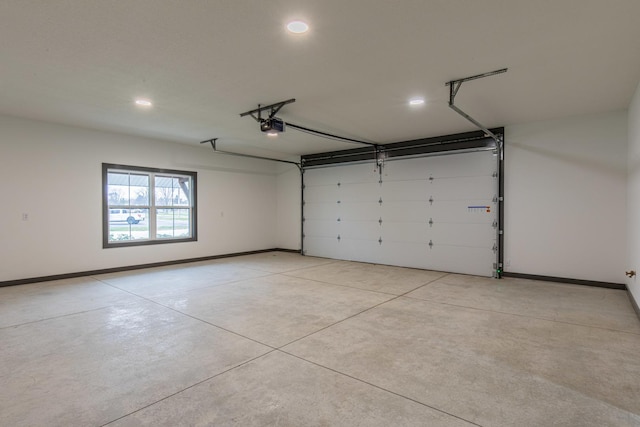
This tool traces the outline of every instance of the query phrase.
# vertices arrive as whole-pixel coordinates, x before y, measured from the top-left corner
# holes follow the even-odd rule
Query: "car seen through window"
[[[137,224],[141,221],[145,221],[145,214],[141,211],[125,209],[109,209],[109,222],[125,222],[129,224]]]

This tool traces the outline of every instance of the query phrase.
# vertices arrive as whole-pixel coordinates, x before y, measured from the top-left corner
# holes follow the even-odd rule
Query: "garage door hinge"
[[[382,243],[382,238],[380,237],[378,241],[381,246]]]
[[[498,249],[497,245],[495,244],[494,244],[492,249],[494,253],[496,253]]]
[[[497,220],[494,220],[492,224],[492,226],[493,228],[497,228],[498,226]]]
[[[497,178],[498,176],[498,174],[495,170],[492,175],[493,178]]]
[[[382,226],[382,222],[383,222],[382,218],[380,217],[379,221],[378,221],[380,226]]]
[[[492,200],[493,203],[497,203],[498,202],[498,198],[499,197],[495,196],[494,197]]]
[[[432,183],[434,179],[433,176],[431,176],[428,178],[431,183]]]
[[[434,223],[431,217],[428,222],[428,223],[430,226],[431,228],[433,224]]]
[[[340,187],[341,185],[340,181],[339,183],[338,181],[337,186]]]
[[[337,222],[341,222],[341,218],[339,216],[337,219]]]
[[[432,196],[430,196],[430,198],[428,200],[431,205],[432,205],[434,200]]]
[[[337,237],[338,242],[340,242],[341,238],[339,234]]]
[[[378,202],[381,206],[383,202],[383,201],[381,197],[380,198]]]
[[[430,248],[431,249],[432,249],[434,244],[433,243],[431,239],[428,244],[428,245]]]

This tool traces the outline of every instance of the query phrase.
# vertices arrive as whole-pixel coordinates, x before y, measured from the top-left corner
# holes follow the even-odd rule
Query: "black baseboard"
[[[525,274],[512,272],[503,272],[501,276],[506,277],[517,278],[533,280],[555,282],[564,283],[587,286],[606,288],[621,290],[625,290],[627,288],[624,284],[605,282],[593,281],[587,280],[566,278],[549,276]]]
[[[626,287],[627,293],[632,306],[633,307],[635,312],[639,319],[640,319],[640,307],[628,287]]]
[[[283,252],[292,253],[301,254],[301,250],[297,249],[287,249],[279,248],[275,248],[270,251],[273,251]]]
[[[21,279],[5,281],[0,282],[0,287],[20,285],[41,282],[74,278],[102,274],[112,273],[142,269],[149,268],[166,266],[218,259],[247,255],[257,254],[277,251],[277,252],[300,253],[299,250],[274,248],[268,249],[225,254],[185,259],[135,265],[95,270],[45,276]]]

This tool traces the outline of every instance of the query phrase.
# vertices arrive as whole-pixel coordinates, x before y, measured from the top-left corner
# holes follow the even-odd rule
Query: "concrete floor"
[[[205,262],[12,287],[0,288],[0,426],[210,426],[468,426],[640,426],[640,324],[624,291],[512,279],[497,280],[437,272],[328,260],[275,252]]]

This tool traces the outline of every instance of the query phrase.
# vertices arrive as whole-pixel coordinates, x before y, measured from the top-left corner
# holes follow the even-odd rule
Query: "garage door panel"
[[[306,169],[304,173],[304,181],[306,189],[313,187],[325,186],[328,187],[336,186],[340,179],[338,169],[339,168],[333,167],[330,168]],[[327,173],[327,169],[329,169],[334,172]]]
[[[481,152],[460,153],[426,158],[422,157],[405,159],[393,159],[385,162],[383,177],[388,176],[397,179],[405,179],[438,177],[473,175],[480,175],[485,174],[489,171],[493,172],[496,168],[496,158],[491,151],[479,151]]]
[[[473,152],[471,153],[459,153],[429,158],[424,164],[423,170],[427,172],[427,177],[441,177],[464,176],[482,175],[490,171],[490,174],[496,169],[496,157],[490,152]],[[419,158],[399,160],[399,167],[409,170],[413,163],[418,169],[423,159]]]
[[[435,222],[470,223],[493,223],[496,217],[495,214],[496,209],[492,201],[489,203],[485,200],[472,200],[468,201],[435,201],[426,214]]]
[[[478,197],[478,194],[486,193],[488,189],[492,190],[490,196],[493,199],[496,187],[496,178],[489,176],[478,176],[476,177],[466,177],[442,179],[436,179],[426,186],[424,192],[427,199],[431,197],[438,199],[473,199]]]
[[[349,202],[340,204],[340,219],[348,221],[356,221],[360,220],[365,221],[378,221],[382,213],[379,204],[374,202]]]
[[[429,197],[428,194],[431,187],[426,179],[424,180],[384,180],[380,188],[382,197],[385,202],[402,201],[402,202],[416,200],[423,201],[427,201]]]
[[[487,224],[437,224],[430,228],[427,234],[430,240],[434,242],[459,246],[478,247],[492,248],[495,242],[496,232],[494,228]]]
[[[360,164],[342,165],[334,168],[335,172],[335,176],[342,185],[345,185],[357,183],[378,181],[379,174],[373,169],[375,169],[372,163],[362,163]],[[372,159],[373,161],[373,154]]]
[[[307,184],[305,191],[305,201],[308,203],[336,203],[339,198],[339,188],[336,186],[308,186]]]
[[[495,254],[492,250],[488,250],[484,248],[477,248],[440,245],[435,244],[428,254],[428,259],[432,260],[435,266],[443,271],[486,276],[491,276],[493,273],[493,264],[495,261]]]
[[[381,227],[381,234],[384,244],[391,241],[397,242],[416,243],[428,243],[430,227],[425,220],[421,223],[415,222],[397,222],[385,221]]]
[[[456,179],[452,178],[444,180],[435,180],[431,182],[397,181],[391,182],[386,181],[382,183],[380,194],[384,202],[427,201],[431,198],[448,200],[453,199],[472,199],[477,198],[478,194],[486,193],[487,189],[492,189],[490,196],[492,199],[495,195],[496,179],[492,176],[480,176],[476,177],[464,177]]]
[[[427,180],[430,175],[429,169],[425,162],[420,161],[424,159],[404,159],[402,160],[391,160],[386,162],[383,171],[383,182],[387,179],[398,180]]]
[[[403,242],[386,240],[381,246],[384,251],[385,263],[391,265],[396,265],[424,269],[437,270],[436,264],[429,258],[428,245],[424,242]]]
[[[341,222],[340,229],[340,236],[346,239],[367,240],[376,241],[381,237],[381,227],[377,222],[371,221],[351,221],[349,222]]]
[[[334,236],[333,238],[327,237],[305,237],[305,253],[313,253],[313,256],[336,259],[344,259],[342,254],[341,254],[339,242]]]
[[[386,264],[384,257],[384,253],[380,244],[375,240],[364,240],[348,238],[340,240],[341,251],[345,260],[373,263]]]
[[[380,208],[380,214],[383,220],[398,221],[406,221],[413,222],[428,221],[432,211],[427,202],[413,201],[412,202],[400,203],[389,202],[389,203],[384,202]]]
[[[305,238],[314,237],[336,237],[339,233],[339,227],[335,220],[312,220],[306,219],[304,223],[304,230]]]
[[[305,203],[304,216],[307,220],[313,219],[322,220],[329,220],[331,219],[336,220],[339,216],[339,208],[336,203]]]
[[[305,250],[307,254],[334,258],[490,276],[496,257],[494,250],[496,231],[492,224],[496,221],[497,180],[494,176],[497,161],[491,152],[475,152],[432,157],[387,161],[383,170],[381,185],[379,173],[373,170],[373,163],[349,165],[313,170],[324,176],[316,182],[332,182],[335,189],[321,188],[310,200],[323,201],[335,195],[341,203],[305,203],[305,218],[318,218],[315,223],[305,223],[305,228],[318,234],[325,230],[338,234],[342,238],[308,244],[305,237]],[[307,193],[317,187],[309,186],[305,191],[305,201]]]
[[[381,196],[381,191],[379,185],[373,185],[370,183],[362,183],[342,185],[340,186],[339,195],[340,200],[343,200],[353,202],[377,202]]]

